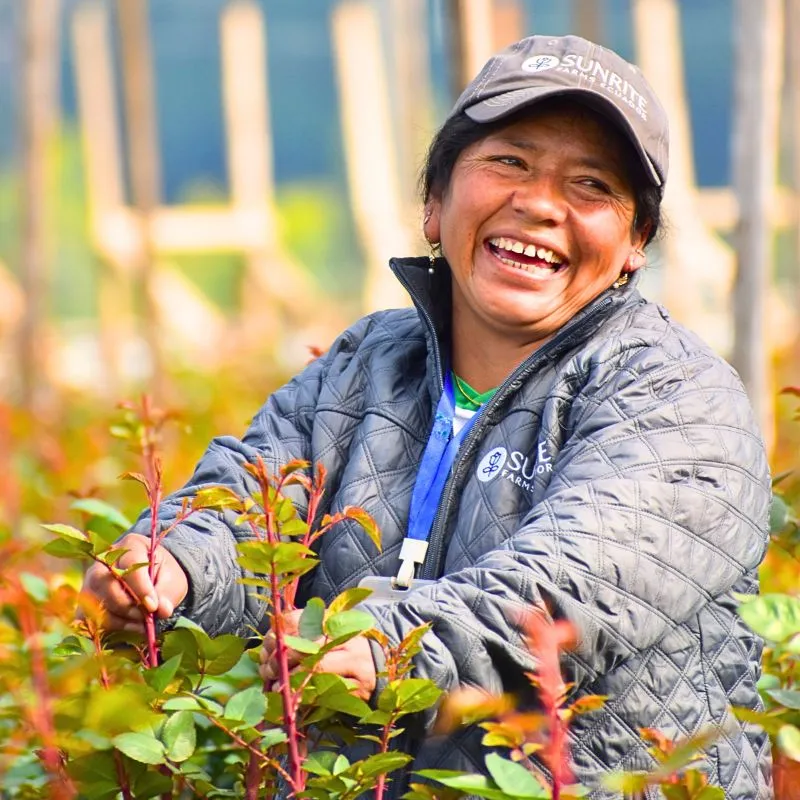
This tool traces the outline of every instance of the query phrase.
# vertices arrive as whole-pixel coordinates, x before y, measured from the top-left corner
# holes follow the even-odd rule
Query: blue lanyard
[[[421,461],[411,500],[407,538],[420,541],[427,542],[448,476],[461,444],[479,415],[480,411],[476,411],[457,434],[451,437],[455,413],[454,390],[449,370],[445,379],[444,390],[437,406],[433,428]]]

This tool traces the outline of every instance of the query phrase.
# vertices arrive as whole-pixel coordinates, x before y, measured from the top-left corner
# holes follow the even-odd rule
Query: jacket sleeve
[[[707,351],[665,357],[659,348],[642,347],[611,366],[604,363],[573,403],[566,423],[569,433],[555,459],[551,481],[541,501],[530,510],[519,529],[499,548],[483,555],[470,567],[444,577],[392,606],[368,605],[380,627],[395,643],[416,624],[432,623],[416,662],[417,674],[432,679],[445,691],[467,683],[495,692],[514,689],[533,662],[518,632],[522,609],[545,605],[555,617],[570,619],[577,629],[578,645],[566,659],[567,679],[580,685],[660,641],[675,626],[687,621],[708,603],[730,590],[740,576],[758,565],[765,553],[770,486],[765,454],[747,398],[733,370]]]
[[[348,344],[344,334],[328,353],[313,362],[295,378],[272,395],[253,420],[243,439],[226,436],[213,440],[197,466],[189,482],[181,489],[165,499],[159,508],[159,523],[162,529],[170,524],[180,509],[183,498],[194,496],[200,488],[224,484],[243,497],[255,489],[254,482],[241,465],[261,455],[271,473],[276,473],[281,465],[293,459],[312,460],[313,415],[322,383],[330,365]],[[247,629],[258,625],[263,615],[263,606],[236,580],[244,575],[237,561],[236,542],[251,537],[249,527],[235,525],[235,513],[203,511],[196,514],[175,528],[163,541],[164,546],[179,562],[189,578],[189,594],[179,612],[196,622],[212,635],[227,632],[246,633]],[[145,512],[133,528],[134,532],[149,535],[149,513]],[[300,505],[304,499],[299,495],[293,498]]]

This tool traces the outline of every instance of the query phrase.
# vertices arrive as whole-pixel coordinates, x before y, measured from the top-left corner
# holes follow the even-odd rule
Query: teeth
[[[522,270],[535,276],[546,277],[551,277],[554,273],[551,268],[536,266],[538,265],[525,264],[500,256],[500,260],[504,263],[514,268]]]
[[[538,248],[534,245],[530,244],[526,246],[522,242],[504,237],[500,237],[490,240],[491,244],[500,249],[509,252],[523,254],[528,257],[537,258],[549,264],[558,265],[562,264],[561,259],[554,254],[552,250],[542,248]],[[521,265],[519,262],[507,260],[514,265],[523,268],[527,265]]]

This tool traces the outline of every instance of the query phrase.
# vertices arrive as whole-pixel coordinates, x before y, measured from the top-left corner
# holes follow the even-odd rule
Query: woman
[[[732,798],[770,798],[768,741],[763,734],[734,720],[731,705],[756,706],[761,644],[736,617],[734,593],[757,590],[755,571],[765,551],[770,488],[764,449],[743,389],[731,368],[636,290],[637,271],[645,264],[643,247],[658,233],[661,195],[667,171],[667,126],[662,108],[638,70],[615,54],[577,37],[528,37],[492,58],[464,93],[432,144],[424,173],[424,233],[443,256],[397,260],[391,264],[417,308],[372,314],[344,333],[325,354],[270,398],[241,442],[227,436],[213,442],[188,486],[163,503],[162,518],[168,518],[199,485],[225,483],[246,492],[242,462],[261,454],[272,469],[296,457],[326,465],[328,512],[351,504],[364,507],[381,526],[384,550],[377,555],[356,525],[340,525],[321,541],[321,564],[308,583],[306,595],[327,598],[369,576],[430,579],[397,603],[366,603],[389,640],[396,642],[414,625],[432,623],[415,671],[448,691],[467,684],[495,692],[517,690],[533,663],[516,626],[520,610],[537,605],[574,622],[579,639],[564,668],[576,694],[608,695],[606,708],[573,722],[572,753],[577,778],[594,788],[607,770],[653,767],[637,729],[652,726],[675,738],[714,723],[725,730],[704,761],[709,778]],[[238,582],[234,542],[245,533],[220,516],[208,514],[165,539],[156,586],[139,570],[128,581],[147,607],[167,618],[176,607],[214,634],[258,624],[261,611]],[[480,731],[469,727],[448,738],[421,742],[412,768],[482,769]],[[355,680],[363,698],[374,694],[380,658],[361,637],[330,657],[325,667]],[[139,612],[102,572],[91,569],[86,585],[104,600],[115,626],[139,626]],[[128,562],[141,561],[145,538],[134,533],[125,538]],[[447,426],[437,451],[436,433],[443,417]],[[262,673],[275,674],[268,649]]]

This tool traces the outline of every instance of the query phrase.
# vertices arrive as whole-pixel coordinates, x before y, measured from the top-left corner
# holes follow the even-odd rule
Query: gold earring
[[[429,242],[430,251],[429,256],[429,263],[428,274],[432,277],[435,273],[435,268],[436,250],[439,246],[438,241],[437,243]]]
[[[619,277],[613,282],[612,287],[617,289],[623,286],[628,283],[629,277],[628,273],[621,273]]]

